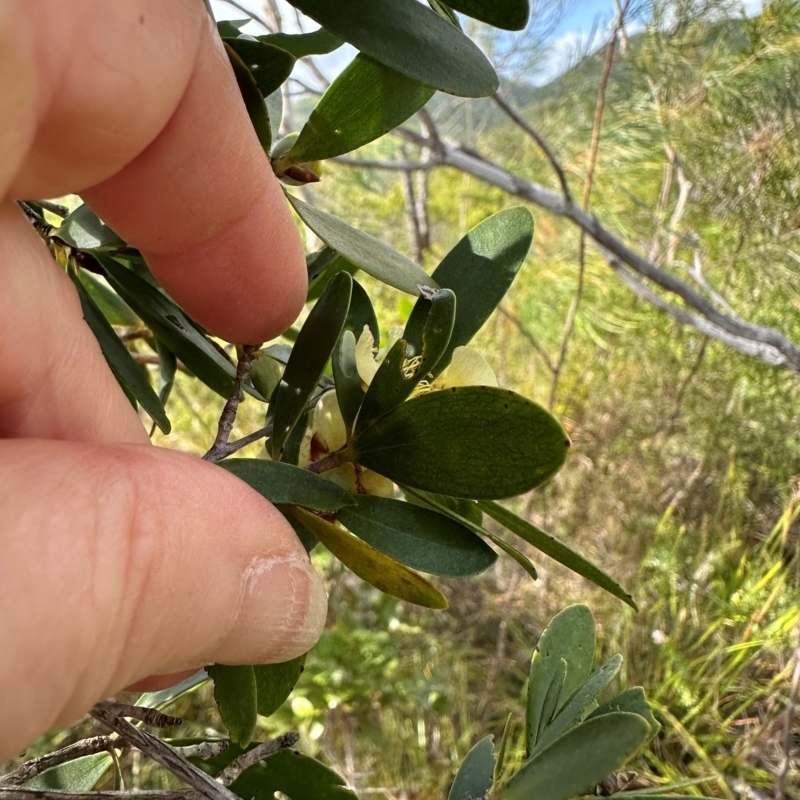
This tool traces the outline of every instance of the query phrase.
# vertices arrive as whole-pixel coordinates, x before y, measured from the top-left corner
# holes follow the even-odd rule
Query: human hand
[[[84,0],[79,5],[50,0],[7,0],[0,5],[0,407],[0,739],[0,761],[15,755],[42,731],[74,720],[99,699],[152,675],[176,673],[212,662],[251,663],[287,660],[309,649],[321,632],[325,615],[325,591],[289,525],[271,505],[225,471],[189,456],[152,447],[138,417],[113,378],[83,318],[76,292],[13,200],[77,192],[127,241],[141,250],[159,281],[201,325],[232,342],[260,343],[289,326],[305,299],[306,273],[300,241],[281,191],[251,128],[225,54],[200,0]]]

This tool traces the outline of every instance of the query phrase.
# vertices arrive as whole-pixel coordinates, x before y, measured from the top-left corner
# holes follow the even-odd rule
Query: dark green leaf
[[[449,22],[457,27],[461,30],[462,27],[457,16],[450,6],[440,0],[428,0],[428,3],[433,10]]]
[[[357,795],[347,788],[343,779],[334,772],[316,760],[294,750],[285,749],[271,756],[265,761],[247,769],[231,785],[230,789],[242,798],[261,800],[277,800],[276,795],[279,792],[293,800],[358,800]]]
[[[172,390],[177,372],[177,358],[162,342],[155,340],[156,349],[159,357],[159,386],[158,395],[161,402],[165,407]]]
[[[414,390],[436,365],[448,347],[456,312],[455,294],[447,288],[435,292],[430,300],[423,300],[427,305],[426,321],[415,352],[410,352],[406,342],[402,339],[398,341],[386,357],[374,376],[364,399],[357,423],[359,433],[365,430],[378,419],[408,398]]]
[[[353,443],[356,461],[398,483],[432,492],[467,498],[500,498],[518,495],[544,482],[557,472],[566,458],[569,441],[561,425],[544,408],[511,391],[487,386],[466,386],[427,393],[402,403],[356,437]]]
[[[479,573],[490,567],[496,560],[496,553],[477,536],[465,527],[438,513],[406,502],[375,496],[357,495],[356,505],[343,508],[336,513],[339,521],[360,538],[379,550],[408,566],[431,574],[460,577]]]
[[[613,772],[620,769],[640,748],[648,735],[648,724],[637,714],[618,712],[584,722],[572,729],[523,765],[521,769],[497,793],[500,800],[567,800],[592,788]]]
[[[533,221],[529,211],[521,206],[499,212],[483,221],[462,238],[445,257],[433,273],[432,279],[439,286],[449,288],[455,293],[458,305],[454,327],[448,348],[433,372],[438,375],[450,362],[454,348],[467,344],[479,330],[503,298],[524,261],[531,244],[533,233]],[[426,317],[426,305],[419,300],[407,323],[404,336],[412,345],[420,340]]]
[[[590,714],[589,719],[609,713],[621,711],[635,713],[645,719],[650,729],[650,738],[656,735],[661,726],[656,720],[646,699],[645,693],[642,687],[632,687],[603,704]]]
[[[84,318],[98,341],[104,357],[117,380],[131,391],[133,395],[164,433],[169,433],[171,429],[170,423],[161,400],[152,387],[142,369],[135,361],[128,350],[116,334],[110,324],[97,307],[78,279],[74,278],[73,281],[78,291]]]
[[[637,606],[631,595],[627,592],[605,572],[562,541],[540,529],[497,503],[480,500],[478,506],[486,513],[509,530],[519,536],[542,552],[611,594],[619,598],[636,610]]]
[[[526,716],[527,752],[530,756],[538,741],[539,735],[553,715],[544,711],[546,698],[564,662],[567,666],[558,688],[556,699],[561,696],[564,702],[580,687],[590,674],[594,658],[595,636],[593,615],[585,605],[574,605],[564,609],[553,618],[542,633],[531,661],[529,678]]]
[[[116,233],[104,223],[100,219],[87,205],[83,204],[69,214],[58,228],[53,231],[53,235],[57,237],[72,247],[82,250],[108,250],[124,246],[124,243]]]
[[[418,499],[424,502],[428,502],[436,508],[449,510],[478,527],[482,526],[482,522],[483,514],[476,502],[459,498],[450,497],[446,495],[417,491],[409,495],[410,502],[414,502]]]
[[[522,553],[509,543],[489,531],[484,529],[483,535],[518,563],[529,575],[534,581],[538,579],[538,574],[536,569],[532,562]]]
[[[67,792],[90,792],[114,762],[110,753],[102,752],[69,761],[46,770],[22,784],[25,789],[56,790]]]
[[[293,528],[304,549],[309,553],[315,548],[318,543],[316,538],[291,512],[291,506],[284,507],[278,505],[278,509]]]
[[[467,97],[489,96],[497,90],[499,83],[493,68],[481,51],[454,26],[434,12],[414,0],[350,0],[345,4],[331,3],[327,0],[291,0],[292,5],[367,55],[417,81],[450,94]]]
[[[213,390],[227,398],[232,391],[235,368],[197,328],[174,302],[148,282],[109,257],[97,255],[97,259],[103,266],[110,284],[142,319],[153,332],[199,379]]]
[[[257,702],[258,714],[267,717],[271,716],[285,701],[289,696],[303,671],[306,658],[305,654],[290,661],[266,665],[258,665],[253,667],[257,686]]]
[[[325,547],[356,575],[385,593],[398,598],[424,607],[442,609],[448,607],[447,600],[439,590],[419,575],[345,530],[320,518],[313,514],[300,508],[295,508],[293,512],[305,527],[309,529]]]
[[[252,459],[237,458],[221,461],[218,465],[234,474],[271,502],[275,504],[286,504],[303,506],[320,512],[333,513],[345,506],[353,505],[355,501],[352,495],[333,483],[309,471],[292,465],[265,459]]]
[[[468,753],[458,770],[448,796],[448,800],[479,800],[487,795],[492,786],[495,763],[493,748],[493,736],[489,735],[480,740]]]
[[[379,330],[376,316],[368,295],[358,282],[354,281],[350,307],[342,335],[335,346],[332,356],[332,366],[338,403],[346,428],[349,432],[359,410],[365,394],[360,377],[357,370],[355,356],[355,346],[365,327],[369,329],[375,341],[379,339]]]
[[[539,738],[535,750],[540,750],[546,748],[574,724],[580,721],[583,714],[615,677],[622,664],[622,656],[616,655],[609,660],[604,666],[594,671],[580,687],[570,697],[569,688],[565,683],[560,694],[559,703],[560,708],[549,724],[546,725]],[[567,676],[572,671],[568,663]],[[568,698],[564,704],[563,698]]]
[[[514,714],[511,711],[507,716],[500,742],[497,752],[493,778],[494,783],[498,783],[502,777],[505,771],[505,761],[512,730]]]
[[[324,28],[320,28],[316,31],[308,33],[298,34],[275,33],[256,37],[259,41],[279,47],[287,51],[297,59],[312,55],[325,55],[339,48],[345,42]]]
[[[278,175],[289,165],[331,158],[354,150],[384,135],[406,120],[427,103],[435,91],[364,55],[359,55],[342,71],[317,104],[303,128],[293,148],[274,165]]]
[[[247,19],[235,20],[222,20],[217,22],[217,27],[218,33],[221,38],[235,38],[242,34],[241,33],[240,29],[251,21],[248,17]]]
[[[287,195],[290,203],[303,221],[319,238],[353,264],[379,280],[400,290],[415,295],[419,294],[419,285],[434,286],[430,277],[417,265],[380,241],[369,235],[352,228],[339,219],[303,202],[294,196]]]
[[[141,320],[123,300],[104,282],[82,268],[79,272],[79,278],[83,287],[106,318],[113,325],[135,327],[143,325]]]
[[[224,724],[228,730],[232,741],[245,748],[250,742],[256,729],[257,719],[257,688],[253,666],[231,666],[216,664],[208,667],[207,671],[214,684],[214,697]]]
[[[312,279],[312,265],[309,265],[309,287],[306,300],[307,302],[315,300],[320,296],[332,278],[340,272],[347,272],[352,277],[358,272],[358,268],[334,251],[327,247],[321,252],[333,255],[324,268],[322,263],[317,262],[313,265],[315,274]],[[318,272],[316,270],[322,267]]]
[[[261,105],[263,106],[265,98],[280,88],[290,75],[296,61],[295,57],[282,48],[269,43],[242,38],[225,39],[227,45],[235,51],[251,74],[261,94]]]
[[[528,0],[447,0],[448,5],[457,11],[498,28],[509,30],[521,30],[526,27],[530,12]]]
[[[259,141],[265,153],[269,154],[272,142],[272,135],[264,97],[258,87],[257,82],[253,74],[233,47],[232,43],[245,40],[228,40],[224,45],[248,114]]]
[[[326,364],[341,333],[349,307],[352,289],[352,279],[348,273],[339,273],[330,283],[309,314],[298,336],[277,391],[274,406],[274,432],[270,442],[274,460],[281,460],[284,448],[288,438],[301,416],[322,375]]]

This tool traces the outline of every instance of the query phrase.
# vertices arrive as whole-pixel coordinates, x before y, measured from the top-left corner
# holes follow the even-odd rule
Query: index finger
[[[31,41],[21,58],[36,78],[36,132],[10,188],[14,196],[61,193],[78,190],[97,213],[129,243],[141,250],[156,278],[194,318],[212,332],[236,343],[257,343],[277,335],[293,321],[305,300],[306,274],[300,238],[279,185],[253,131],[226,55],[200,0],[115,0],[87,0],[77,5],[48,0],[35,4],[14,0],[0,28],[18,27],[17,42]]]

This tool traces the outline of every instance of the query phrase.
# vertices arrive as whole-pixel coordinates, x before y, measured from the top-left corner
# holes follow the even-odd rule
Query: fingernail
[[[289,660],[307,651],[316,643],[324,627],[327,611],[327,596],[321,580],[311,564],[305,559],[259,558],[253,560],[243,574],[241,599],[236,620],[218,655],[219,660],[225,663],[274,663]]]

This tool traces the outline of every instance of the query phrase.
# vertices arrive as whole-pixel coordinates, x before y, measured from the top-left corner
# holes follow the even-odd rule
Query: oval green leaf
[[[290,0],[292,5],[367,55],[414,80],[453,95],[468,97],[480,97],[492,95],[499,86],[497,75],[488,60],[473,42],[445,19],[415,0],[351,0],[343,4],[332,3],[328,0]]]
[[[82,204],[68,215],[59,227],[53,231],[53,235],[74,248],[87,251],[116,249],[125,245],[122,239],[109,227],[86,205]]]
[[[522,30],[526,27],[530,13],[529,0],[447,0],[447,5],[464,14],[498,28],[509,30]]]
[[[529,756],[536,746],[541,732],[552,717],[544,712],[545,701],[551,685],[560,670],[562,661],[568,665],[568,671],[562,680],[564,691],[559,685],[559,694],[563,696],[564,702],[577,690],[590,675],[594,658],[595,640],[594,619],[590,610],[584,605],[573,605],[562,610],[551,620],[543,631],[531,660],[529,676],[526,718],[527,752]]]
[[[104,282],[84,269],[79,269],[79,279],[83,287],[109,322],[114,325],[133,327],[141,326],[142,322],[127,304]]]
[[[363,432],[356,434],[353,445],[356,461],[398,483],[427,491],[465,498],[494,499],[518,495],[548,480],[563,465],[570,442],[559,422],[542,407],[508,390],[483,386],[466,386],[424,394],[399,405]]]
[[[413,295],[419,295],[419,285],[432,285],[432,280],[419,266],[374,237],[352,228],[337,218],[303,202],[292,195],[287,195],[289,202],[306,225],[325,243],[355,265],[382,282]]]
[[[458,770],[448,796],[448,800],[474,800],[478,798],[484,798],[492,787],[495,764],[495,759],[493,747],[493,736],[489,735],[480,740],[468,753]]]
[[[215,664],[207,667],[208,676],[214,681],[214,697],[224,724],[228,730],[232,741],[241,747],[246,747],[251,741],[257,725],[257,687],[253,666],[231,666]]]
[[[489,568],[496,560],[495,552],[470,530],[441,514],[406,502],[375,496],[357,495],[355,505],[339,509],[337,519],[354,534],[377,549],[409,567],[440,576],[462,577],[479,573]]]
[[[261,105],[264,106],[264,99],[280,88],[290,75],[296,61],[295,57],[283,48],[270,43],[243,38],[224,39],[227,45],[236,52],[252,76],[261,95]]]
[[[309,314],[294,345],[275,396],[273,434],[270,441],[273,458],[281,461],[286,443],[316,388],[326,364],[341,333],[349,308],[352,289],[352,277],[343,271],[333,278]]]
[[[467,233],[445,257],[433,273],[432,278],[438,286],[449,288],[455,293],[457,300],[457,313],[449,346],[433,373],[439,374],[450,362],[454,348],[467,344],[480,329],[506,294],[524,261],[531,245],[533,234],[533,218],[525,207],[515,207],[500,212],[486,219]],[[420,339],[426,318],[426,306],[421,299],[412,311],[403,336],[412,344]]]
[[[258,41],[281,48],[289,53],[297,59],[312,55],[324,55],[334,51],[344,44],[343,40],[324,28],[309,33],[295,34],[278,33],[262,35],[257,37]]]
[[[650,729],[649,738],[655,736],[661,727],[654,715],[646,699],[645,693],[642,687],[631,687],[600,706],[590,714],[589,719],[611,713],[621,711],[635,713],[644,718]]]
[[[292,749],[284,749],[246,770],[231,784],[230,789],[240,797],[257,800],[274,800],[278,792],[294,800],[359,800],[353,791],[347,788],[344,780],[329,768],[312,758]]]
[[[524,764],[520,770],[497,793],[500,800],[567,800],[589,790],[613,772],[620,769],[640,748],[647,738],[649,727],[643,718],[635,714],[616,712],[581,723]]]
[[[325,547],[356,575],[385,593],[403,600],[428,608],[443,609],[448,607],[448,601],[439,590],[416,573],[345,530],[301,508],[294,508],[293,512],[304,526],[310,530]]]
[[[354,150],[379,138],[405,121],[428,102],[435,91],[364,55],[358,55],[339,75],[316,105],[292,149],[275,163],[275,172],[280,175],[289,165],[331,158]]]
[[[638,611],[634,598],[605,572],[562,541],[533,525],[499,504],[491,501],[479,501],[479,508],[509,530],[542,552],[621,600]]]
[[[114,762],[111,755],[106,752],[101,752],[63,763],[42,772],[22,784],[22,788],[34,790],[53,790],[65,792],[82,793],[90,792],[111,766]],[[6,787],[13,791],[14,787]]]
[[[275,713],[290,695],[304,669],[306,653],[294,659],[286,662],[264,665],[257,665],[253,667],[257,688],[257,710],[259,715],[268,717]]]
[[[254,459],[236,458],[220,461],[217,465],[231,472],[272,503],[297,505],[326,513],[334,513],[343,507],[356,503],[353,496],[337,485],[307,470],[288,464],[267,459]]]

